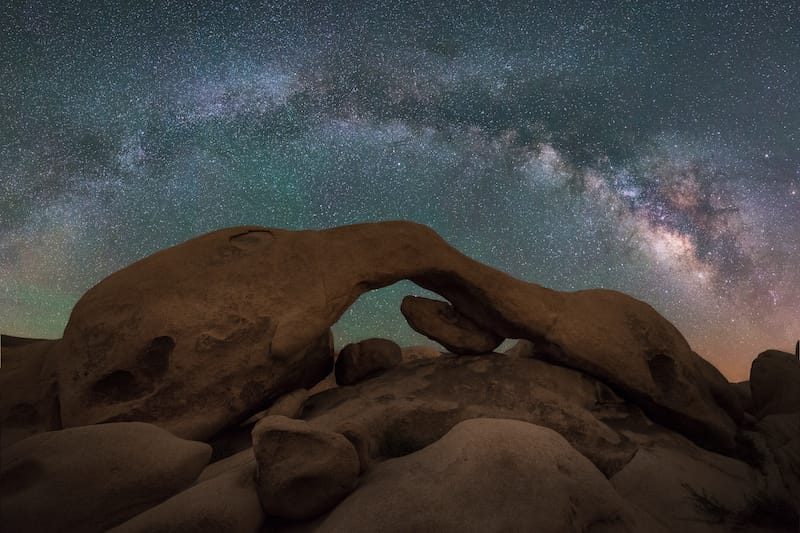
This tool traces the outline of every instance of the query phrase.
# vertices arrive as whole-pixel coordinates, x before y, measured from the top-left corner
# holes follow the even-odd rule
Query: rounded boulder
[[[253,448],[257,464],[256,485],[263,509],[268,515],[295,520],[309,519],[330,510],[351,492],[355,487],[359,472],[359,458],[352,444],[342,434],[316,429],[304,421],[280,416],[267,416],[257,423],[253,431]]]

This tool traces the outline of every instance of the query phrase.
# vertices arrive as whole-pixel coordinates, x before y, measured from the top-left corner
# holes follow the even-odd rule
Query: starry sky
[[[79,295],[108,274],[152,252],[219,227],[250,224],[302,229],[390,219],[409,219],[428,224],[466,254],[520,278],[561,290],[603,287],[625,291],[648,302],[679,327],[695,349],[732,380],[746,380],[753,357],[767,347],[792,350],[800,331],[800,11],[797,1],[559,1],[491,2],[139,1],[11,0],[0,7],[0,232],[0,331],[14,335],[58,338]],[[406,282],[365,295],[334,328],[338,345],[370,336],[386,336],[406,345],[422,343],[398,313],[403,294],[424,292]]]

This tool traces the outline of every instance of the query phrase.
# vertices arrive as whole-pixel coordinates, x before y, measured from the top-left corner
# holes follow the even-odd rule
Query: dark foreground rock
[[[387,339],[373,338],[346,345],[340,352],[335,364],[335,374],[337,385],[351,385],[366,378],[398,365],[403,359],[401,349],[399,345]]]
[[[481,356],[446,356],[409,362],[353,386],[332,389],[311,397],[306,402],[302,416],[314,427],[346,435],[357,447],[363,471],[375,462],[415,451],[436,441],[458,422],[474,417],[491,417],[523,420],[550,428],[560,433],[603,471],[610,474],[626,463],[635,452],[635,444],[593,414],[610,402],[623,402],[603,384],[574,370],[535,360],[490,354]]]
[[[359,471],[358,457],[351,443],[339,433],[322,431],[309,425],[305,422],[280,416],[268,416],[261,420],[253,429],[253,448],[257,464],[257,487],[263,509],[268,515],[291,519],[309,519],[331,509],[355,487]]]
[[[250,463],[203,481],[111,530],[114,533],[191,533],[202,532],[255,533],[259,532],[264,522],[264,513],[259,500],[254,480],[255,472],[255,463]]]
[[[62,429],[58,393],[56,356],[58,352],[56,340],[27,339],[2,335],[0,339],[2,354],[2,368],[0,372],[0,430],[0,448],[4,448],[27,437],[40,432]]]
[[[793,354],[776,350],[768,350],[759,354],[752,364],[750,376],[750,386],[754,413],[759,418],[774,414],[781,414],[800,413],[800,360]]]
[[[566,531],[667,532],[644,513],[639,513],[616,493],[600,472],[557,433],[549,429],[519,421],[495,419],[473,419],[459,423],[437,442],[413,454],[384,462],[366,474],[358,489],[340,504],[314,531],[319,532],[425,532],[458,533],[466,531],[496,532],[511,531],[534,531],[542,533],[562,533]]]
[[[179,439],[160,428],[148,424],[133,422],[80,427],[34,435],[3,450],[2,455],[2,497],[0,501],[3,531],[16,532],[42,532],[46,531],[85,532],[102,531],[153,506],[192,484],[209,460],[211,449],[207,444]]]
[[[764,436],[771,455],[774,459],[784,486],[788,489],[790,500],[800,516],[800,414],[778,414],[765,416],[758,424],[759,431]]]

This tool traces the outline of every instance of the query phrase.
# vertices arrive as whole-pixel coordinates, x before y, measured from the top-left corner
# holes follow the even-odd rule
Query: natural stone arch
[[[152,255],[109,276],[87,292],[75,306],[62,341],[59,378],[64,426],[128,419],[151,421],[187,438],[204,439],[235,419],[263,406],[264,401],[321,378],[330,370],[330,328],[362,293],[407,279],[446,298],[457,312],[484,329],[505,338],[520,338],[549,346],[560,363],[590,373],[642,405],[649,415],[715,449],[732,450],[735,422],[742,414],[728,383],[715,368],[694,353],[677,329],[647,304],[616,291],[596,290],[563,293],[517,279],[473,260],[453,248],[429,227],[410,222],[397,221],[353,225],[318,231],[295,231],[256,227],[229,228],[210,233]],[[144,388],[143,396],[113,404],[97,404],[87,390],[112,372],[132,372],[139,353],[161,336],[173,339],[169,368]],[[647,362],[657,358],[656,368],[664,368],[663,356],[673,361],[668,387],[653,374]]]

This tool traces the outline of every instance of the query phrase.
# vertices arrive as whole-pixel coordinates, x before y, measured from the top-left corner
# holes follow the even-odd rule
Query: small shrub
[[[689,497],[693,502],[698,510],[702,513],[708,516],[711,523],[722,524],[732,515],[732,511],[720,503],[717,499],[712,496],[707,494],[705,490],[698,492],[693,487],[686,483],[681,484],[689,493]]]
[[[785,499],[760,491],[749,497],[744,508],[739,510],[732,510],[722,504],[715,498],[703,490],[699,492],[685,482],[681,485],[689,492],[689,497],[700,511],[709,518],[709,522],[717,524],[730,523],[732,530],[747,531],[755,527],[765,528],[777,532],[789,532],[796,533],[800,528],[800,516],[792,504]]]

